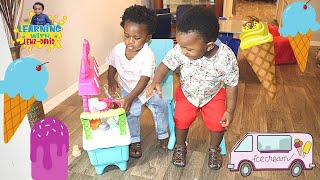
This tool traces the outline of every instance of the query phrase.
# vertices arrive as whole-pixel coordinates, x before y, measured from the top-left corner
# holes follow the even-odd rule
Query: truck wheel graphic
[[[243,163],[240,168],[240,172],[243,177],[249,176],[251,174],[252,170],[252,168],[250,164],[248,163]]]
[[[294,177],[295,177],[299,176],[302,172],[303,168],[300,162],[296,162],[296,163],[292,165],[290,171],[291,171],[291,175]]]

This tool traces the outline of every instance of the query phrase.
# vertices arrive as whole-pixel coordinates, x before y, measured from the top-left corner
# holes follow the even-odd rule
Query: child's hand
[[[133,99],[128,96],[126,96],[120,100],[121,106],[124,110],[125,109],[126,112],[129,112],[130,109],[133,101]]]
[[[115,80],[110,80],[112,81],[108,80],[108,93],[112,96],[114,97],[116,91],[118,87],[119,88],[118,84],[117,83]]]
[[[225,111],[225,112],[220,122],[220,124],[223,126],[221,127],[226,127],[230,125],[233,119],[233,114],[227,111]]]
[[[152,82],[151,84],[147,86],[146,90],[146,94],[148,98],[153,96],[154,94],[155,89],[161,97],[162,94],[162,91],[160,83],[158,83]]]

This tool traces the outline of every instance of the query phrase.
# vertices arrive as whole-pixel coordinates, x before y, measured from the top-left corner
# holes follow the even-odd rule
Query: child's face
[[[152,35],[148,35],[148,33],[147,26],[144,24],[140,24],[128,21],[124,23],[124,41],[126,46],[126,50],[133,52],[137,52],[143,48],[144,44],[150,40],[151,36]]]
[[[40,15],[43,11],[42,6],[40,5],[35,5],[34,8],[34,12],[36,15]]]
[[[212,50],[214,46],[212,42],[206,43],[200,35],[196,32],[185,33],[181,32],[178,31],[176,35],[177,42],[180,46],[183,54],[189,58],[190,59],[195,60],[200,58],[204,56],[208,51]]]

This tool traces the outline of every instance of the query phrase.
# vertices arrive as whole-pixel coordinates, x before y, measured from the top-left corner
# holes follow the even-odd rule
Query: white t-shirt
[[[146,76],[151,78],[148,84],[152,81],[154,75],[155,67],[155,58],[153,53],[147,42],[140,51],[130,60],[126,59],[125,52],[126,47],[124,41],[115,46],[110,54],[107,58],[107,63],[112,66],[116,68],[118,73],[118,79],[121,87],[126,91],[130,93],[136,86],[141,76]],[[146,88],[138,97],[143,104],[149,99],[146,96]]]

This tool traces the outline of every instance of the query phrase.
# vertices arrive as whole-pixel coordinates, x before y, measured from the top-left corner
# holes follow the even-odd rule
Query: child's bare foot
[[[142,156],[141,143],[139,142],[134,143],[130,144],[129,149],[129,153],[130,157],[136,158],[140,158]]]
[[[162,149],[166,149],[168,144],[168,138],[164,139],[161,139],[160,141],[160,145]]]

